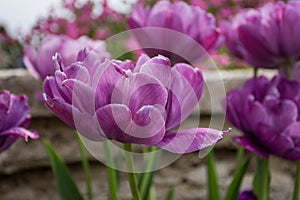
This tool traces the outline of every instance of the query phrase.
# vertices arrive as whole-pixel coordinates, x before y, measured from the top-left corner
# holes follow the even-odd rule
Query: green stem
[[[239,168],[242,164],[245,157],[245,152],[244,148],[238,148],[236,161],[237,165],[236,168]]]
[[[269,200],[270,179],[269,166],[268,160],[258,157],[257,158],[257,164],[256,173],[254,179],[253,185],[254,191],[257,196],[258,200]]]
[[[141,200],[141,197],[137,187],[135,174],[132,172],[134,171],[133,164],[132,149],[131,144],[125,143],[124,142],[123,147],[125,151],[125,157],[128,173],[128,178],[132,195],[134,200]]]
[[[294,187],[293,200],[297,200],[299,199],[299,195],[300,181],[300,161],[298,161],[297,164],[296,176],[295,183]]]
[[[116,200],[118,199],[117,192],[117,172],[114,168],[110,167],[113,166],[113,161],[112,156],[110,152],[109,146],[106,140],[103,144],[104,152],[106,157],[107,167],[106,166],[107,173],[107,177],[109,189],[109,199],[112,200]]]
[[[84,171],[86,184],[88,199],[88,200],[92,200],[93,198],[91,182],[90,168],[89,167],[88,159],[87,157],[85,148],[81,140],[78,132],[75,132],[79,146],[81,158],[82,166]]]
[[[253,72],[254,78],[257,78],[258,72],[258,68],[255,67]]]
[[[139,183],[139,190],[142,197],[142,199],[146,199],[149,194],[149,190],[151,187],[153,181],[154,173],[153,171],[156,165],[156,161],[157,161],[159,155],[158,154],[160,153],[156,153],[157,147],[151,147],[150,149],[152,153],[151,154],[149,159],[146,163],[146,171],[141,178],[142,178]]]
[[[213,200],[218,200],[220,199],[219,188],[218,184],[217,175],[215,167],[213,155],[213,151],[211,151],[207,156],[206,158],[207,170],[208,192],[208,199]]]
[[[288,58],[284,63],[283,66],[284,66],[284,70],[286,75],[289,80],[293,80],[294,76],[293,78],[292,63]]]

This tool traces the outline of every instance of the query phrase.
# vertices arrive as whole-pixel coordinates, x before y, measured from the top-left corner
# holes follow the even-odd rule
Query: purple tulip
[[[239,197],[238,200],[257,200],[257,198],[252,190],[246,190],[242,192]]]
[[[141,3],[134,8],[128,19],[128,25],[130,29],[149,27],[163,28],[159,31],[152,31],[145,29],[145,33],[134,34],[141,46],[149,56],[157,56],[158,54],[162,54],[177,61],[182,61],[182,58],[176,58],[181,55],[176,52],[176,49],[180,49],[184,52],[188,51],[188,55],[197,53],[193,45],[182,41],[174,36],[170,35],[170,32],[163,31],[165,28],[182,33],[194,40],[203,47],[206,51],[211,52],[217,49],[221,44],[221,38],[218,30],[216,27],[215,19],[213,15],[209,14],[204,10],[199,7],[191,6],[186,3],[181,1],[172,3],[166,0],[158,1],[152,8],[148,7],[144,8]],[[156,48],[148,48],[148,43],[155,44]],[[194,54],[193,59],[198,58]],[[177,53],[177,57],[172,54]]]
[[[221,26],[225,36],[225,44],[230,52],[237,57],[243,59],[255,67],[269,68],[290,67],[290,65],[300,60],[300,42],[299,38],[300,32],[300,1],[293,1],[293,0],[286,3],[282,1],[279,1],[275,3],[269,3],[258,9],[251,9],[245,10],[236,15],[232,20],[231,23],[226,22]]]
[[[222,138],[223,132],[206,128],[197,128],[175,131],[174,128],[187,118],[197,104],[201,96],[204,82],[201,71],[186,64],[177,64],[171,68],[170,60],[162,56],[151,58],[145,55],[140,56],[135,66],[131,61],[108,61],[103,62],[91,51],[86,59],[66,67],[62,63],[61,58],[57,54],[56,59],[57,69],[55,76],[47,77],[43,84],[46,106],[61,119],[70,126],[76,129],[84,136],[92,140],[101,141],[107,139],[116,140],[123,143],[133,143],[160,147],[174,153],[186,153],[198,150],[214,144]]]
[[[9,92],[5,90],[0,92],[0,153],[10,147],[19,137],[24,138],[27,142],[28,138],[36,139],[39,137],[38,133],[32,130],[28,130],[26,129],[29,125],[31,117],[29,113],[29,109],[26,96],[22,95],[18,96],[9,93]]]
[[[300,160],[300,90],[300,84],[297,82],[288,80],[284,77],[276,76],[270,81],[265,77],[261,76],[262,77],[249,79],[244,85],[242,89],[233,89],[227,93],[226,102],[226,117],[229,122],[244,133],[244,135],[239,137],[234,138],[235,141],[249,151],[267,159],[270,153],[289,160]]]
[[[47,35],[42,41],[37,51],[32,46],[25,46],[24,51],[24,56],[23,60],[27,68],[35,78],[42,80],[48,76],[53,75],[55,71],[54,62],[52,59],[56,52],[58,52],[64,57],[64,61],[66,65],[70,65],[76,61],[76,57],[79,51],[85,48],[95,49],[100,57],[105,58],[110,56],[106,51],[104,43],[101,41],[94,41],[84,36],[77,39],[72,39],[67,36],[63,35]]]

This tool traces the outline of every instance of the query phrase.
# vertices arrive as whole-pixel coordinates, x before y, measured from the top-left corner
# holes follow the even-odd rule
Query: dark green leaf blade
[[[236,170],[233,178],[227,190],[224,200],[234,200],[238,199],[238,197],[240,190],[241,183],[244,176],[248,168],[250,162],[250,158],[248,158],[243,164],[239,165],[238,166],[237,170]]]
[[[211,200],[220,200],[219,188],[218,184],[217,175],[213,158],[213,151],[212,151],[207,155],[206,159],[207,171],[208,191],[208,199]]]
[[[53,173],[54,173],[55,178],[58,192],[60,196],[61,200],[82,200],[84,199],[81,195],[78,189],[73,180],[69,171],[64,163],[57,153],[54,148],[49,141],[45,141],[44,144],[49,157]]]
[[[165,200],[172,200],[174,196],[174,186],[171,186],[169,189],[166,197]]]

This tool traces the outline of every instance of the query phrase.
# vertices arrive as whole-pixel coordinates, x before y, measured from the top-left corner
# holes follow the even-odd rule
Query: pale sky
[[[49,12],[49,8],[52,6],[58,6],[62,0],[0,0],[0,23],[6,26],[10,34],[15,36],[19,36],[19,30],[24,33],[27,33],[39,17],[46,16]],[[109,3],[112,8],[121,12],[129,12],[129,7],[124,4],[124,0],[109,0]],[[137,0],[125,0],[125,2],[132,4]]]
[[[17,30],[25,31],[29,31],[30,27],[35,23],[38,17],[45,16],[49,11],[50,6],[53,5],[58,5],[60,1],[61,0],[0,0],[0,23],[5,25],[8,29],[9,33],[15,35],[17,34]]]

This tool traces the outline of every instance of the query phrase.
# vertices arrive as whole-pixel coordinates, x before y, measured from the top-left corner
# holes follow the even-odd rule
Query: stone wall
[[[41,83],[28,74],[25,70],[11,70],[7,71],[0,71],[0,90],[7,89],[14,93],[27,93],[31,107],[32,119],[31,128],[37,130],[40,134],[40,140],[26,142],[19,140],[9,149],[0,155],[0,200],[25,200],[29,199],[50,200],[58,199],[53,178],[46,153],[43,144],[44,139],[50,140],[54,145],[59,153],[70,168],[78,185],[83,193],[85,192],[84,177],[82,171],[78,146],[73,130],[68,127],[53,115],[44,107],[42,103],[35,99],[35,94],[41,91]],[[155,178],[158,199],[163,199],[170,185],[176,185],[175,195],[175,199],[180,200],[206,199],[206,188],[205,167],[203,159],[199,159],[197,153],[185,155],[169,166],[158,171]],[[223,97],[220,87],[224,84],[226,90],[234,87],[241,86],[245,79],[252,76],[251,70],[236,70],[234,71],[223,71],[219,74],[214,71],[209,71],[204,73],[207,86],[205,88],[200,104],[200,124],[199,121],[199,112],[195,111],[183,125],[188,127],[198,123],[202,126],[223,126],[224,120],[223,111],[219,103]],[[238,134],[235,129],[233,132],[216,145],[216,162],[220,180],[221,189],[223,194],[230,180],[235,168],[234,157],[236,147],[231,140],[231,136]],[[287,199],[291,193],[293,183],[292,178],[295,170],[294,165],[274,158],[272,161],[272,172],[273,176],[272,185],[272,191],[273,199]],[[95,200],[107,199],[107,189],[105,167],[98,161],[89,155],[93,180],[93,185],[95,196]],[[121,199],[130,199],[129,187],[126,181],[126,174],[120,173],[120,195]],[[252,164],[244,182],[243,188],[251,187],[251,176],[254,164]],[[223,129],[227,129],[229,126],[226,122]],[[218,77],[221,76],[223,81],[222,85]],[[216,123],[209,124],[212,118]],[[211,95],[213,95],[213,101],[209,100]],[[272,72],[266,75],[272,76]]]

